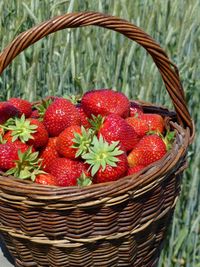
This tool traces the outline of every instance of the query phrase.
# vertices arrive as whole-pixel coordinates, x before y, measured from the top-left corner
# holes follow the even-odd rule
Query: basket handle
[[[32,28],[22,33],[13,40],[0,54],[0,75],[7,66],[8,66],[15,57],[25,49],[32,44],[46,36],[54,32],[67,28],[72,28],[93,25],[102,27],[116,31],[135,41],[146,49],[153,59],[157,67],[160,72],[177,114],[178,122],[184,127],[189,127],[192,138],[194,134],[194,125],[188,110],[186,103],[183,89],[181,84],[177,67],[171,62],[166,54],[163,50],[151,37],[136,26],[126,21],[116,17],[96,12],[78,12],[76,13],[70,13],[55,17]]]

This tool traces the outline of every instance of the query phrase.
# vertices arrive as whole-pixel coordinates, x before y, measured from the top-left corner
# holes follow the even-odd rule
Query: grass
[[[35,0],[8,0],[0,2],[0,51],[19,33],[37,24],[54,16],[73,11],[93,10],[108,13],[122,17],[141,27],[155,39],[159,42],[179,69],[189,109],[196,124],[196,138],[188,153],[189,168],[184,174],[181,195],[177,204],[173,221],[159,264],[160,267],[200,267],[200,182],[199,178],[200,154],[200,118],[199,114],[200,88],[200,63],[199,59],[200,43],[200,0],[176,0],[172,1],[150,0],[137,0],[133,1],[125,0],[113,1],[95,0],[91,1],[73,0],[69,1]],[[0,88],[1,100],[14,96],[20,96],[32,100],[36,100],[46,95],[52,94],[61,95],[67,93],[79,93],[94,88],[111,87],[124,92],[128,96],[135,99],[140,99],[166,105],[171,108],[172,104],[166,92],[159,74],[151,59],[142,48],[121,35],[107,30],[94,27],[73,30],[63,30],[45,38],[29,48],[14,60],[0,78]]]

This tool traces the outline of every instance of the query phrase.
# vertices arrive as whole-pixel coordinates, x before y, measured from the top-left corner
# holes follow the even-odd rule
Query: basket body
[[[0,207],[1,233],[9,250],[15,259],[17,266],[67,266],[71,267],[86,266],[121,266],[132,266],[136,267],[147,266],[157,266],[158,259],[162,248],[166,230],[170,223],[179,191],[181,176],[184,169],[186,152],[183,148],[187,146],[187,135],[179,126],[177,132],[177,139],[172,151],[158,166],[148,167],[141,176],[135,177],[136,184],[134,186],[126,179],[124,188],[122,178],[119,185],[112,185],[106,194],[103,190],[103,186],[90,191],[77,194],[73,190],[66,195],[66,191],[56,191],[41,187],[41,192],[37,196],[33,186],[31,190],[29,184],[23,184],[15,190],[16,185],[12,182],[9,187],[5,181],[6,177],[0,177]],[[171,169],[163,176],[159,174],[160,164]],[[149,181],[142,185],[138,181],[148,180],[141,177],[149,177]],[[149,106],[148,112],[156,107]],[[181,146],[183,151],[179,156]],[[172,168],[171,165],[175,160],[175,164]],[[162,114],[162,109],[158,108]]]
[[[187,149],[194,134],[193,124],[186,105],[183,91],[176,66],[171,63],[162,49],[147,35],[135,26],[118,18],[92,12],[67,14],[48,21],[19,35],[0,55],[0,74],[12,60],[16,56],[27,47],[43,37],[55,31],[69,27],[74,27],[94,25],[103,27],[118,31],[143,46],[151,55],[159,70],[174,105],[176,112],[169,111],[165,108],[146,103],[142,103],[144,110],[149,113],[157,113],[165,117],[166,127],[176,131],[176,139],[171,150],[159,161],[145,168],[139,173],[126,177],[114,182],[89,186],[84,188],[73,187],[63,188],[34,184],[28,181],[22,181],[13,177],[6,177],[4,173],[0,173],[0,233],[4,240],[8,249],[14,258],[16,266],[80,267],[156,267],[158,262],[166,232],[171,220],[178,195],[180,191],[180,184],[182,173],[186,166]]]

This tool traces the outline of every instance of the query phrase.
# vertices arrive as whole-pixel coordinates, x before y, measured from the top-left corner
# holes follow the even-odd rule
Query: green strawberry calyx
[[[99,139],[95,136],[94,135],[93,140],[89,149],[88,153],[87,153],[81,156],[85,161],[86,163],[90,165],[89,169],[91,169],[91,173],[92,177],[96,174],[101,167],[103,172],[105,170],[107,165],[111,166],[112,167],[117,167],[117,163],[119,160],[117,156],[118,156],[124,153],[124,151],[120,150],[119,141],[113,142],[110,144],[103,139],[102,135],[100,135]]]
[[[175,131],[167,131],[166,135],[164,136],[163,140],[166,145],[167,151],[169,151],[172,147],[173,141],[174,143],[175,135]]]
[[[0,138],[0,144],[4,144],[8,141],[4,140],[3,136],[5,131],[4,130],[0,125],[1,129]]]
[[[92,178],[88,176],[85,176],[87,175],[83,172],[79,178],[77,180],[77,185],[81,186],[82,187],[88,186],[92,184]]]
[[[6,174],[15,176],[16,178],[25,179],[30,179],[33,181],[35,181],[37,175],[39,174],[43,174],[46,173],[42,170],[41,169],[41,159],[38,158],[39,152],[32,152],[32,147],[29,147],[23,154],[20,149],[18,152],[18,157],[19,159],[15,161],[15,167],[12,168],[7,171]]]
[[[39,120],[43,120],[44,115],[47,109],[50,105],[51,103],[52,105],[53,100],[50,98],[46,98],[48,99],[42,99],[42,101],[41,102],[34,105],[33,107],[37,110],[38,110],[39,116],[40,116]]]
[[[81,134],[75,132],[74,134],[74,138],[72,139],[73,143],[74,144],[70,147],[77,149],[77,151],[75,157],[79,157],[89,151],[88,150],[91,144],[93,136],[93,131],[89,129],[90,130],[86,130],[82,125],[81,127]]]
[[[103,124],[105,119],[105,117],[104,117],[99,114],[96,116],[92,114],[91,117],[91,119],[88,119],[89,122],[91,126],[92,131],[93,129],[94,134],[96,134],[99,130]]]
[[[7,139],[6,141],[3,137],[4,136],[0,134],[0,144],[4,144],[7,143]]]
[[[63,95],[63,99],[64,98],[68,100],[73,104],[75,105],[79,103],[80,103],[82,96],[80,95],[65,95],[67,94]]]
[[[28,141],[30,139],[34,139],[32,135],[32,134],[36,132],[36,129],[39,127],[36,125],[30,123],[32,122],[28,119],[26,119],[24,114],[20,117],[22,118],[13,118],[8,121],[7,122],[5,125],[1,126],[3,129],[11,131],[12,141],[13,142],[17,140],[18,139],[22,142],[24,143]]]

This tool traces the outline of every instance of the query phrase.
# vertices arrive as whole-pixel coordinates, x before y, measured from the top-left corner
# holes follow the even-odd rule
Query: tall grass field
[[[119,16],[137,25],[154,38],[167,53],[171,60],[178,66],[189,109],[196,125],[196,137],[188,152],[188,159],[189,167],[184,173],[181,193],[159,263],[159,267],[200,267],[200,132],[200,7],[200,0],[116,0],[56,0],[2,0],[0,4],[0,51],[20,33],[35,25],[53,17],[67,12],[92,10]],[[60,95],[81,93],[94,88],[114,88],[125,93],[130,98],[148,101],[163,105],[173,109],[173,106],[162,81],[160,75],[151,58],[142,47],[119,34],[105,29],[94,27],[86,27],[79,29],[68,29],[57,32],[45,38],[28,48],[13,61],[0,77],[0,102],[12,96],[23,97],[32,101],[48,95]]]

